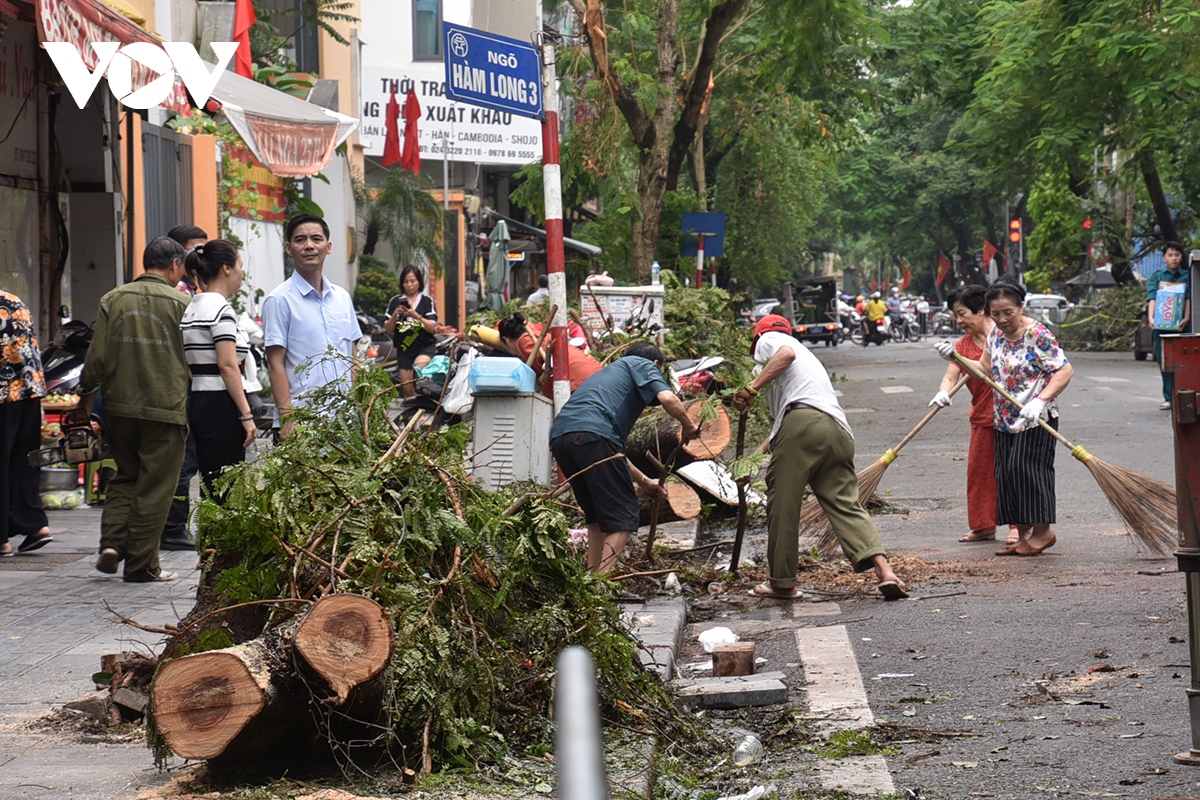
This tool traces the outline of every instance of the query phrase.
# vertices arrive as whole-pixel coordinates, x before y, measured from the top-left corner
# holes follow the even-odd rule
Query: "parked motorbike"
[[[48,394],[76,394],[81,380],[85,360],[93,335],[93,329],[83,321],[70,319],[70,309],[65,305],[60,308],[60,317],[64,320],[46,348],[42,351],[43,373]]]
[[[892,341],[900,343],[905,341],[920,342],[920,327],[915,315],[911,312],[902,312],[897,315],[890,315],[889,326],[889,335]]]
[[[954,314],[951,310],[943,308],[938,310],[934,315],[932,326],[932,332],[934,336],[952,336],[961,333]]]
[[[714,369],[724,362],[724,358],[717,356],[707,356],[695,359],[680,359],[671,363],[670,370],[676,384],[681,393],[688,396],[696,396],[713,393],[719,388]]]

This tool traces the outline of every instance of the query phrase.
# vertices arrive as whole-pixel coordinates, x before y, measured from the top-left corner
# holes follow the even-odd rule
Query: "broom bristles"
[[[819,554],[826,557],[833,555],[839,542],[835,531],[817,500],[813,497],[802,505],[800,520],[800,536],[816,539],[815,546]],[[891,461],[880,458],[857,473],[859,502],[865,505],[875,493]]]
[[[1111,464],[1092,456],[1085,460],[1084,464],[1092,474],[1109,503],[1123,521],[1137,550],[1144,555],[1169,556],[1178,544],[1178,520],[1175,489],[1168,484]]]

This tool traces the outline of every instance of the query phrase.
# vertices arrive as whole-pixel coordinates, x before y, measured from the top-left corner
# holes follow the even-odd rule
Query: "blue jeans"
[[[1162,344],[1160,331],[1154,330],[1152,334],[1154,354],[1155,361],[1159,364],[1162,378],[1163,394],[1165,402],[1171,403],[1173,392],[1173,373],[1162,370]]]

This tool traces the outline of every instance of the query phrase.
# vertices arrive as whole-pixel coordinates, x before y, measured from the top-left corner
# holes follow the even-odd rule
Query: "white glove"
[[[944,408],[952,404],[951,396],[947,392],[939,390],[928,404],[928,407],[938,406],[940,408]]]
[[[1027,402],[1022,409],[1020,413],[1021,418],[1036,423],[1046,406],[1046,402],[1036,397]]]
[[[939,356],[948,361],[954,361],[955,359],[954,354],[955,352],[953,343],[946,341],[941,341],[935,344],[935,349]]]

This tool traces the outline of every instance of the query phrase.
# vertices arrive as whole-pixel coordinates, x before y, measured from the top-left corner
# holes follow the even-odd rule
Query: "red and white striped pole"
[[[567,301],[563,233],[557,90],[556,85],[556,47],[551,44],[542,44],[544,113],[542,123],[543,167],[547,269],[551,304],[557,309],[552,320],[551,335],[553,358],[553,390],[555,415],[565,406],[570,394],[570,381],[568,357]]]

